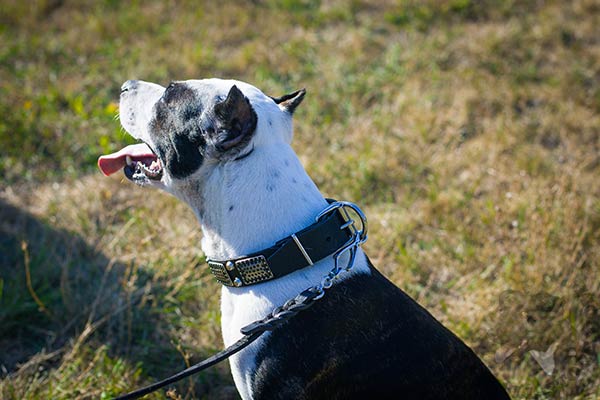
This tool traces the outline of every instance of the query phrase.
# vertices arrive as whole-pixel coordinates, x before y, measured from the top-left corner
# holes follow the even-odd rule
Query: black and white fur
[[[163,170],[160,180],[150,179],[142,175],[128,176],[137,184],[162,188],[187,203],[197,216],[203,231],[202,248],[207,257],[219,260],[231,259],[260,250],[311,224],[327,203],[304,169],[291,147],[293,111],[303,99],[304,90],[273,100],[251,85],[239,81],[208,79],[174,82],[166,88],[149,82],[129,81],[122,86],[120,114],[123,127],[134,137],[145,142],[159,157]],[[501,385],[471,350],[420,306],[373,268],[365,254],[359,250],[354,269],[330,289],[324,298],[279,329],[267,334],[230,360],[234,380],[242,399],[344,399],[355,398],[440,399],[504,399],[508,397]],[[332,268],[332,259],[328,258],[279,279],[243,288],[222,287],[221,307],[224,345],[230,345],[241,337],[240,328],[266,315],[275,307],[315,284]]]

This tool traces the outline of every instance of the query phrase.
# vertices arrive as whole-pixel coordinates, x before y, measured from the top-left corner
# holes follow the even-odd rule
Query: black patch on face
[[[181,179],[190,175],[200,168],[206,158],[218,160],[235,159],[250,141],[257,126],[257,116],[249,101],[235,85],[231,88],[226,98],[219,101],[214,97],[196,91],[184,83],[173,83],[168,86],[163,95],[154,107],[154,117],[150,123],[150,133],[155,151],[169,174],[175,178]],[[215,105],[213,110],[206,110],[206,103]]]
[[[155,116],[150,124],[150,131],[156,152],[171,176],[179,179],[184,178],[195,172],[204,162],[203,152],[206,142],[200,121],[200,116],[203,110],[202,104],[197,98],[193,90],[183,83],[173,83],[168,86],[160,100],[155,104]]]

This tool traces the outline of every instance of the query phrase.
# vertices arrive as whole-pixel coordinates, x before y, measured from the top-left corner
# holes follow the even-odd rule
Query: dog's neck
[[[290,146],[284,143],[277,143],[275,148],[257,147],[250,156],[234,161],[216,164],[208,167],[204,174],[201,195],[196,197],[198,203],[194,204],[192,199],[188,200],[200,220],[203,231],[202,248],[207,257],[218,260],[227,260],[248,254],[271,246],[279,240],[313,223],[315,216],[328,205],[320,192],[307,174]]]
[[[199,181],[201,189],[196,189],[195,195],[185,199],[195,211],[201,223],[203,232],[202,249],[208,258],[222,261],[239,257],[270,247],[278,241],[312,224],[317,216],[328,204],[305,171],[289,144],[280,143],[256,147],[252,154],[240,160],[206,166]],[[265,317],[273,308],[282,304],[304,290],[319,283],[322,278],[332,267],[332,260],[324,259],[309,268],[296,271],[285,277],[246,287],[235,288],[223,286],[221,301],[221,320],[224,344],[228,346],[241,338],[240,329],[250,323]],[[258,344],[254,343],[243,352],[230,358],[231,369],[238,389],[244,399],[251,398],[253,377],[255,372],[254,360]],[[364,257],[359,255],[358,269],[364,269]]]

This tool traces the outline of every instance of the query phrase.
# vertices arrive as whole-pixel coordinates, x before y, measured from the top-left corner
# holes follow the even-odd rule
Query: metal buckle
[[[318,214],[316,218],[317,222],[327,215],[337,210],[339,211],[342,217],[346,221],[340,228],[341,230],[349,228],[354,236],[355,234],[358,239],[356,246],[364,243],[367,239],[367,232],[368,228],[367,219],[365,215],[357,205],[353,203],[345,201],[335,201]],[[348,209],[350,209],[359,217],[361,224],[360,230],[356,227],[355,222],[348,213]]]
[[[249,285],[271,279],[274,277],[266,259],[263,255],[247,258],[246,258],[235,261],[235,265],[245,285]]]
[[[364,243],[367,239],[367,232],[368,228],[366,216],[356,204],[344,201],[334,201],[316,217],[316,222],[328,214],[337,210],[346,222],[339,229],[345,229],[349,228],[352,233],[352,238],[333,254],[334,263],[334,267],[328,276],[326,276],[320,286],[326,289],[332,286],[334,278],[341,272],[339,265],[340,257],[347,252],[349,252],[349,258],[347,264],[343,269],[348,271],[353,267],[358,247]],[[361,224],[360,229],[356,226],[354,221],[348,212],[349,208],[359,217]]]

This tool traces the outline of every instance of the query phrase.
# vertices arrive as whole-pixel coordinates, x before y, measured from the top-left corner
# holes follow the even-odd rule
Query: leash
[[[333,254],[334,266],[330,272],[324,276],[319,284],[305,290],[275,309],[265,317],[241,328],[242,338],[227,348],[200,362],[172,376],[160,381],[115,398],[114,400],[127,400],[136,399],[208,368],[226,359],[240,351],[255,341],[265,332],[274,330],[302,311],[308,308],[324,296],[326,290],[332,287],[334,281],[338,279],[341,274],[349,271],[353,268],[358,247],[367,241],[367,218],[357,205],[349,202],[339,201],[334,201],[316,217],[317,222],[326,215],[337,210],[343,211],[349,221],[340,228],[345,229],[350,225],[354,226],[354,222],[345,209],[351,208],[358,216],[361,221],[361,230],[355,228],[352,238]],[[340,257],[348,252],[349,257],[346,266],[340,267]]]
[[[136,399],[155,391],[177,381],[206,369],[228,358],[232,355],[240,351],[249,345],[261,336],[264,331],[260,332],[257,332],[250,335],[245,335],[234,344],[212,356],[170,377],[155,383],[118,397],[114,400],[125,400]]]

